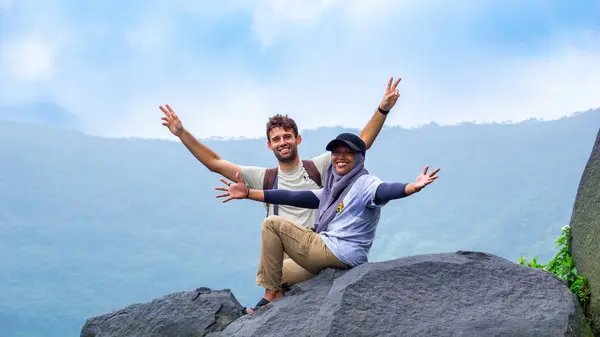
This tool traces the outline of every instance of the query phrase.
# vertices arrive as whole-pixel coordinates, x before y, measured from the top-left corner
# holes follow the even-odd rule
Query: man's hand
[[[160,119],[164,121],[161,125],[167,126],[170,131],[176,136],[179,137],[183,134],[184,130],[182,123],[179,118],[175,113],[173,109],[166,103],[166,108],[160,105],[160,109],[164,112],[165,116]]]
[[[390,77],[387,86],[383,99],[379,106],[382,110],[389,111],[393,108],[397,101],[400,95],[397,87],[401,80],[399,77],[394,83],[393,81],[393,77]]]
[[[161,118],[163,121],[162,125],[166,126],[185,146],[192,154],[200,162],[211,171],[218,173],[226,178],[231,180],[235,179],[235,174],[241,170],[240,166],[223,159],[219,155],[209,148],[201,143],[187,130],[183,126],[179,118],[171,107],[166,103],[166,107],[160,106],[161,111],[166,115]]]
[[[428,168],[429,170],[429,165],[425,165],[423,172],[417,177],[416,181],[412,184],[416,190],[417,192],[424,188],[426,186],[430,184],[436,179],[439,177],[435,175],[435,174],[440,171],[440,168],[437,169],[428,174],[427,175]]]
[[[245,185],[243,178],[241,176],[240,172],[236,172],[236,180],[239,182],[235,183],[229,182],[222,178],[220,180],[228,187],[216,187],[215,190],[223,191],[227,192],[216,196],[216,198],[230,197],[221,202],[225,203],[233,199],[244,199],[248,198],[250,191]]]

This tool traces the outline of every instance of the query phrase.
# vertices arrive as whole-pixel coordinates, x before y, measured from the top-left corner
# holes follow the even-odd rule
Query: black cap
[[[326,151],[332,151],[334,147],[338,144],[342,144],[347,145],[351,149],[357,152],[361,152],[364,156],[366,152],[366,145],[363,140],[359,137],[351,133],[342,133],[337,136],[334,140],[330,141],[326,147]]]

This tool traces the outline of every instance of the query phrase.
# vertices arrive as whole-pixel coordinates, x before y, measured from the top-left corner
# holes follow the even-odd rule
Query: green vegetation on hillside
[[[546,264],[542,264],[538,263],[538,256],[535,257],[529,262],[526,257],[522,256],[517,261],[522,265],[537,269],[541,269],[552,273],[562,280],[566,282],[570,289],[576,296],[585,312],[589,301],[590,291],[586,283],[585,276],[579,275],[576,267],[573,263],[573,259],[569,250],[571,238],[571,233],[569,225],[562,228],[560,237],[555,241],[559,250],[555,257]]]

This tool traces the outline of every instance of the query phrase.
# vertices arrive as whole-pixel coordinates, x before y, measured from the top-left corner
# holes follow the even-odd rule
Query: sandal
[[[256,305],[254,308],[250,308],[253,311],[255,311],[266,305],[270,303],[271,302],[265,299],[266,298],[261,298],[261,299]],[[248,310],[249,308],[244,308],[242,310],[242,315],[250,314],[252,312],[248,312]]]

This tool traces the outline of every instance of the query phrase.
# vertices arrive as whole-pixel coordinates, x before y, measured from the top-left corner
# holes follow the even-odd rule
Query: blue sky
[[[388,119],[388,125],[414,127],[432,121],[443,125],[462,122],[519,121],[533,117],[551,119],[600,106],[600,2],[590,0],[568,1],[540,0],[516,1],[368,0],[290,0],[152,1],[0,0],[0,77],[0,106],[12,106],[41,101],[55,103],[76,115],[84,132],[111,137],[146,137],[173,138],[161,124],[159,105],[169,103],[177,111],[187,128],[197,137],[262,137],[267,116],[284,112],[295,118],[301,129],[338,125],[360,128],[367,122],[379,102],[388,77],[402,77],[400,102]]]

